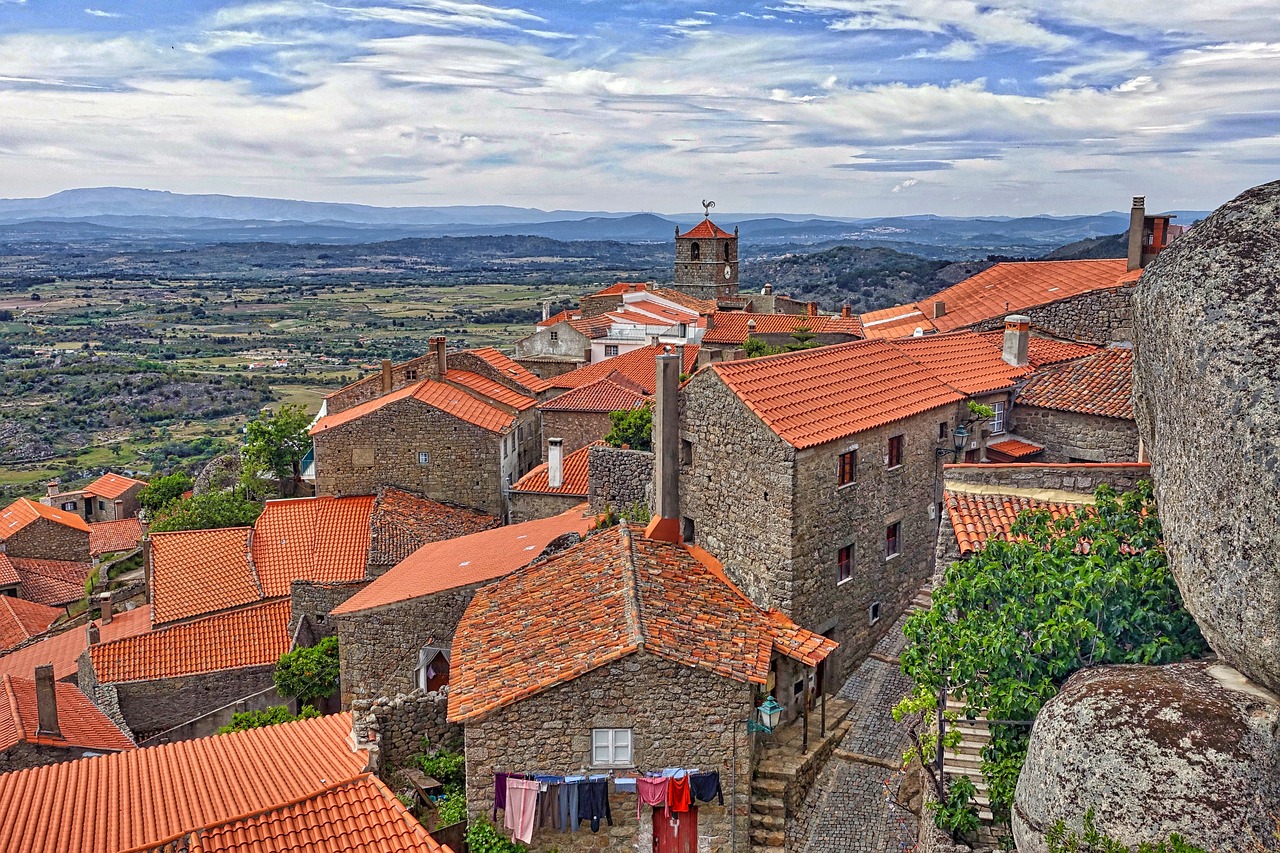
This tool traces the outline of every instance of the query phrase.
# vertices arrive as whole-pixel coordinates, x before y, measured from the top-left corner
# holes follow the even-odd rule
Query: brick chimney
[[[100,619],[101,625],[105,626],[111,624],[113,612],[112,592],[104,592],[99,595],[100,611]]]
[[[933,304],[933,319],[937,319],[946,315],[946,309],[945,302],[941,300],[936,300]]]
[[[1011,366],[1018,367],[1024,367],[1028,365],[1029,333],[1030,321],[1029,317],[1022,315],[1010,315],[1005,318],[1005,324],[1002,359]]]
[[[152,543],[149,533],[144,532],[141,542],[142,563],[144,578],[144,584],[147,596],[148,603],[152,602]]]
[[[381,362],[381,390],[382,394],[390,393],[393,389],[393,380],[392,361],[384,358]]]
[[[845,319],[851,318],[851,305],[847,303],[842,305],[841,312],[841,317]]]
[[[58,719],[56,689],[52,663],[35,667],[35,677],[38,727],[37,734],[55,737],[61,737]]]
[[[548,471],[548,484],[550,489],[559,489],[563,484],[563,438],[549,438],[547,451]]]
[[[818,315],[817,304],[816,302],[811,301],[807,303],[807,316],[811,317],[815,317]]]
[[[59,481],[56,479],[50,479],[46,485],[46,496],[51,498],[56,497],[59,493]]]
[[[682,369],[681,358],[668,348],[656,358],[656,382],[653,427],[655,512],[644,533],[648,538],[678,543],[682,541],[679,490],[680,461],[678,395],[680,373]]]
[[[1143,234],[1145,222],[1145,196],[1133,196],[1128,236],[1127,267],[1129,271],[1140,269],[1142,265]]]
[[[436,336],[429,339],[431,351],[435,357],[435,365],[437,373],[437,378],[443,378],[447,371],[446,337],[441,336]]]

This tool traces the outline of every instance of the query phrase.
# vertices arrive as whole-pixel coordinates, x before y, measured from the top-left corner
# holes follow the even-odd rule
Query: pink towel
[[[663,777],[664,778],[637,778],[636,782],[637,788],[637,820],[642,819],[642,805],[663,806],[667,804],[668,785],[671,779]]]
[[[528,780],[508,778],[506,784],[507,788],[506,805],[504,815],[504,827],[512,832],[512,838],[527,844],[531,844],[537,809],[536,805],[540,784],[535,780]]]

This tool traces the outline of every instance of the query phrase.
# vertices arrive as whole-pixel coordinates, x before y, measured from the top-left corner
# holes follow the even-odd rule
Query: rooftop
[[[33,522],[41,518],[88,533],[90,527],[79,515],[53,508],[25,498],[19,498],[0,512],[0,541],[4,540]]]
[[[83,491],[88,494],[111,500],[118,498],[131,488],[138,486],[146,486],[147,482],[108,472],[85,487]]]
[[[1099,346],[1071,341],[1062,341],[1036,335],[1033,330],[1028,339],[1028,365],[1034,369],[1050,364],[1082,358],[1098,351]],[[982,337],[1003,351],[1004,332],[1000,330],[980,333]]]
[[[152,564],[151,591],[155,622],[160,624],[254,602],[263,595],[249,558],[251,528],[241,527],[209,530],[151,533]]]
[[[465,351],[485,361],[492,368],[534,393],[538,393],[550,387],[545,380],[537,376],[509,357],[492,347],[483,347]]]
[[[253,528],[252,563],[264,598],[288,596],[293,580],[308,580],[322,582],[358,581],[365,577],[371,535],[370,520],[375,500],[374,495],[338,498],[326,496],[267,501]]]
[[[501,432],[513,423],[514,416],[481,398],[451,385],[433,380],[423,380],[337,413],[323,417],[311,428],[310,435],[315,435],[358,419],[395,402],[411,399],[430,405],[453,416],[490,431]],[[465,371],[450,371],[446,376],[456,382]],[[504,392],[511,394],[516,393],[504,388]]]
[[[1132,351],[1124,348],[1111,348],[1102,350],[1078,360],[1048,367],[1040,371],[1022,388],[1016,399],[1017,404],[1057,410],[1131,420],[1134,416],[1132,397]]]
[[[588,493],[588,459],[591,448],[603,444],[603,441],[596,441],[562,457],[562,486],[553,490],[549,484],[549,465],[545,462],[531,470],[511,487],[511,491],[586,497]]]
[[[665,345],[650,345],[635,349],[607,359],[586,365],[578,369],[549,379],[550,387],[569,389],[581,387],[607,377],[621,376],[648,395],[653,395],[656,385],[656,356],[663,352]],[[683,372],[691,374],[700,347],[686,344],[683,348],[684,356]]]
[[[621,524],[477,591],[460,624],[453,640],[448,719],[455,722],[473,719],[568,681],[640,649],[686,666],[704,668],[730,679],[759,684],[766,683],[773,651],[814,664],[828,655],[837,644],[794,625],[782,614],[760,610],[727,581],[712,555],[682,546],[646,539]]]
[[[991,487],[971,491],[962,484],[947,483],[944,499],[961,554],[966,554],[981,549],[990,538],[1007,539],[1011,528],[1020,513],[1029,510],[1048,510],[1055,520],[1069,514],[1079,506],[1094,503],[1091,495],[1055,491]]]
[[[139,519],[135,517],[116,521],[96,522],[90,524],[90,556],[98,556],[103,554],[130,551],[139,547],[142,537],[142,531]]]
[[[28,601],[11,596],[0,596],[0,652],[7,651],[32,638],[45,633],[57,618],[64,613],[63,609]]]
[[[537,404],[536,399],[511,389],[490,378],[478,374],[465,371],[449,371],[445,378],[449,381],[463,386],[489,399],[514,408],[518,411],[523,411]]]
[[[17,575],[22,598],[45,605],[64,605],[84,598],[86,582],[93,568],[91,563],[18,557],[0,554],[0,576],[9,577],[9,570],[3,566],[7,563]]]
[[[1002,350],[980,334],[963,332],[896,339],[889,343],[911,359],[924,367],[943,382],[968,395],[975,395],[1013,388],[1017,381],[1031,373],[1031,367],[1013,367],[1003,360]]]
[[[45,637],[8,653],[0,656],[0,673],[29,678],[37,665],[50,664],[54,665],[54,678],[61,680],[75,675],[78,667],[78,659],[83,651],[88,647],[86,626],[77,626],[57,634]],[[101,642],[106,642],[142,634],[151,630],[151,619],[150,608],[142,607],[116,613],[109,624],[104,625],[97,619],[92,624],[99,626]]]
[[[725,231],[717,226],[708,218],[705,218],[692,228],[679,236],[681,238],[705,239],[714,238],[733,238],[735,235]]]
[[[0,678],[0,752],[6,751],[22,742],[43,746],[98,751],[120,751],[137,749],[132,740],[74,685],[63,682],[55,682],[58,727],[60,731],[57,736],[40,733],[35,679],[3,674]]]
[[[474,510],[446,505],[397,488],[387,487],[378,494],[369,522],[371,532],[369,561],[371,565],[387,566],[398,563],[424,544],[452,538],[496,527],[500,524],[499,519]]]
[[[551,542],[569,533],[584,535],[593,520],[583,505],[556,516],[502,527],[425,545],[330,612],[334,616],[353,613],[406,601],[445,590],[493,580],[527,564],[541,554]]]
[[[743,344],[751,334],[750,324],[754,323],[754,334],[789,335],[799,328],[807,328],[812,334],[844,334],[856,338],[862,336],[859,318],[824,315],[788,314],[760,314],[737,311],[716,311],[709,319],[709,326],[702,339],[703,344]]]
[[[994,453],[1008,458],[1003,461],[1020,461],[1043,451],[1044,447],[1040,445],[1015,438],[1008,438],[988,445],[987,449],[989,454]]]
[[[629,380],[619,372],[567,391],[538,405],[542,411],[565,411],[610,412],[640,408],[648,399],[642,388]]]

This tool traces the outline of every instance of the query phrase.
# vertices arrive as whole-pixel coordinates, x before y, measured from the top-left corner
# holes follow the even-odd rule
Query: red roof
[[[602,445],[603,441],[596,441],[563,457],[562,466],[562,486],[553,490],[549,484],[549,465],[545,462],[531,470],[511,487],[512,492],[528,492],[586,497],[588,493],[588,456],[592,447]]]
[[[79,626],[33,642],[0,657],[0,673],[29,678],[36,666],[51,663],[54,667],[54,677],[60,680],[76,675],[79,655],[88,647],[86,626]],[[115,614],[110,624],[104,625],[99,621],[92,623],[99,626],[101,642],[107,642],[144,633],[151,630],[151,619],[150,608],[142,607]]]
[[[645,291],[648,287],[648,283],[642,282],[617,282],[589,295],[594,296],[607,296],[618,295],[640,291]]]
[[[612,412],[640,408],[648,400],[647,396],[640,387],[621,374],[616,374],[570,390],[541,404],[539,408],[543,411]]]
[[[968,395],[974,395],[1012,388],[1018,380],[1032,372],[1030,367],[1013,367],[1003,360],[1002,351],[981,334],[963,332],[896,339],[889,343],[909,358],[923,366],[944,382]]]
[[[1013,438],[1010,438],[988,445],[987,449],[989,454],[994,453],[1008,458],[1004,460],[992,460],[995,461],[1018,461],[1034,455],[1044,450],[1043,446]]]
[[[868,339],[889,339],[910,336],[918,329],[928,332],[935,330],[933,325],[918,306],[909,304],[864,313],[859,317],[863,336]]]
[[[88,533],[90,527],[79,515],[53,508],[25,498],[19,498],[7,507],[0,511],[0,541],[2,541],[31,523],[41,518]]]
[[[965,395],[944,383],[928,369],[904,355],[898,348],[886,341],[860,341],[747,360],[713,363],[704,369],[714,371],[736,395],[780,437],[796,448],[815,446],[965,399]]]
[[[524,367],[493,347],[483,347],[465,351],[487,362],[494,369],[535,393],[545,390],[549,386],[545,380],[537,376]]]
[[[766,684],[773,650],[817,662],[833,651],[837,644],[792,625],[782,614],[761,611],[711,567],[683,546],[649,540],[620,525],[478,590],[463,616],[453,640],[448,720],[456,722],[473,719],[568,681],[640,649],[686,666],[708,669],[724,677],[756,684]]]
[[[90,556],[98,556],[103,554],[130,551],[140,547],[142,536],[140,520],[135,517],[116,521],[90,523]]]
[[[735,235],[725,231],[717,226],[708,218],[704,218],[702,221],[686,232],[679,235],[679,238],[707,239],[722,238],[733,238]]]
[[[138,486],[146,486],[147,482],[108,472],[84,488],[83,491],[88,494],[112,500],[118,498],[131,488]]]
[[[331,615],[342,615],[410,600],[445,590],[493,580],[527,564],[541,554],[549,543],[569,533],[584,534],[594,520],[583,505],[560,515],[497,528],[452,539],[424,545],[403,561],[331,611]]]
[[[460,419],[494,432],[500,432],[514,423],[514,417],[493,405],[451,385],[431,380],[423,380],[335,414],[328,415],[318,421],[309,432],[314,436],[327,430],[356,420],[389,404],[403,400],[412,399],[425,403]],[[449,378],[455,379],[461,371],[450,373]]]
[[[21,578],[16,569],[6,554],[0,551],[0,587],[12,587],[21,583]]]
[[[965,554],[981,549],[989,538],[1007,539],[1011,528],[1020,513],[1027,510],[1048,510],[1053,518],[1057,519],[1069,514],[1082,504],[1091,502],[1090,496],[1081,494],[1079,502],[1053,501],[1003,494],[974,494],[949,490],[944,494],[948,512],[961,553]]]
[[[56,619],[65,613],[62,608],[48,606],[9,596],[0,596],[0,652],[7,651],[32,638],[46,632]]]
[[[22,558],[14,556],[0,555],[0,563],[7,561],[16,573],[19,579],[21,598],[46,605],[63,605],[84,598],[86,582],[93,568],[91,563],[83,562]],[[7,575],[8,571],[0,571],[1,575]]]
[[[1046,365],[1080,358],[1096,353],[1100,349],[1097,345],[1066,341],[1060,341],[1031,334],[1028,340],[1028,365],[1034,369]],[[1004,331],[980,332],[982,337],[1003,350]]]
[[[99,751],[120,751],[137,749],[132,740],[74,685],[55,681],[57,719],[60,732],[57,736],[40,733],[35,679],[4,674],[0,676],[0,752],[5,752],[22,742],[44,746]]]
[[[523,411],[535,405],[538,400],[513,390],[493,380],[478,374],[464,371],[448,371],[445,377],[447,381],[459,384],[486,397],[491,400],[513,407],[519,411]]]
[[[621,376],[648,395],[654,394],[656,383],[656,357],[664,351],[666,345],[648,345],[601,361],[586,365],[578,369],[552,378],[548,380],[551,387],[568,389],[582,387],[606,377]],[[684,348],[684,373],[691,373],[696,362],[699,346],[687,344]]]
[[[165,532],[151,534],[152,563],[151,590],[155,621],[159,624],[254,602],[262,598],[262,591],[249,560],[250,528],[241,527],[209,530]]]
[[[576,309],[572,310],[565,309],[543,320],[538,321],[535,325],[539,328],[547,328],[558,324],[562,322],[567,322],[581,317],[580,311]]]
[[[162,628],[137,636],[99,644],[89,648],[94,669],[101,684],[163,679],[251,667],[273,666],[290,647],[290,600],[277,600]]]
[[[618,308],[607,314],[615,322],[634,324],[653,325],[657,323],[698,325],[700,318],[696,311],[681,306],[674,308],[652,299],[644,299],[624,303]]]
[[[474,510],[441,504],[413,493],[387,486],[379,493],[369,522],[371,531],[369,561],[371,565],[386,566],[398,563],[423,544],[449,539],[500,526],[500,519]]]
[[[751,334],[750,324],[754,322],[754,335],[789,335],[799,328],[807,328],[812,334],[847,334],[851,339],[861,337],[859,318],[824,315],[811,316],[803,314],[759,314],[736,311],[720,311],[711,315],[709,326],[702,339],[702,343],[743,344]]]
[[[252,560],[261,589],[261,597],[270,598],[290,595],[291,582],[297,580],[327,582],[358,581],[365,577],[371,535],[370,520],[375,500],[373,496],[341,497],[316,497],[268,501],[253,527]]]
[[[1132,399],[1132,351],[1122,348],[1113,348],[1103,350],[1085,358],[1045,368],[1032,377],[1016,398],[1017,404],[1029,406],[1130,420],[1134,419]]]

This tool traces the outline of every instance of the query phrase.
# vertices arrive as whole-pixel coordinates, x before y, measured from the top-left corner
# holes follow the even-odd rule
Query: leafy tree
[[[242,483],[251,491],[264,476],[271,476],[280,484],[280,494],[284,494],[284,483],[299,478],[301,461],[311,447],[311,440],[307,431],[311,418],[302,405],[283,405],[277,413],[267,409],[246,425],[246,436],[242,456]]]
[[[621,447],[625,445],[635,450],[652,451],[652,405],[646,404],[639,408],[629,410],[610,412],[612,428],[604,438],[606,443],[614,447]]]
[[[753,358],[770,355],[779,354],[787,351],[786,347],[776,347],[768,344],[762,340],[752,337],[748,337],[744,342],[743,348],[747,358]]]
[[[273,680],[281,695],[298,698],[304,701],[325,699],[333,693],[339,679],[338,638],[332,636],[323,639],[315,646],[298,648],[281,656],[273,675]]]
[[[153,515],[163,512],[168,507],[177,500],[181,499],[184,493],[192,488],[193,482],[190,476],[184,472],[179,471],[171,474],[152,479],[147,486],[140,490],[138,497],[141,507]]]
[[[310,705],[303,705],[300,713],[295,715],[290,712],[287,706],[279,705],[266,708],[262,710],[233,713],[231,723],[218,729],[218,734],[223,734],[295,721],[314,718],[321,716],[318,710]]]
[[[157,532],[251,526],[263,510],[262,504],[245,498],[235,492],[216,492],[180,499],[172,502],[153,519],[150,530]]]
[[[974,713],[983,712],[992,723],[990,744],[985,748],[983,768],[994,813],[1006,818],[1029,738],[1029,723],[1072,673],[1092,665],[1129,663],[1164,664],[1204,653],[1208,647],[1186,609],[1168,566],[1151,484],[1145,481],[1121,496],[1108,486],[1098,487],[1093,506],[1084,506],[1055,522],[1047,511],[1025,511],[1012,526],[1010,540],[989,539],[983,549],[949,566],[933,596],[933,608],[913,615],[904,626],[909,644],[901,656],[903,671],[915,681],[919,692],[904,703],[949,692],[958,696]]]
[[[794,342],[785,346],[786,351],[798,351],[819,346],[815,336],[812,332],[812,328],[804,325],[795,327],[791,334],[791,336]]]

